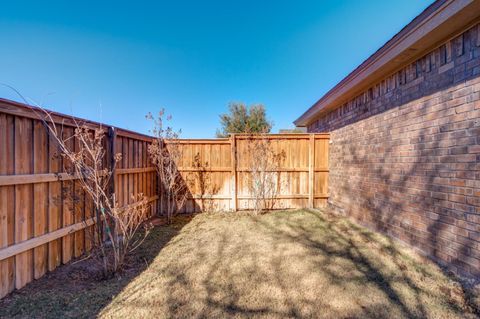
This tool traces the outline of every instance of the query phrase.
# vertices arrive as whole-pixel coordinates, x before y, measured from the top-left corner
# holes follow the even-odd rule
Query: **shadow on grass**
[[[323,212],[302,210],[254,216],[243,213],[200,214],[191,220],[187,218],[178,220],[174,225],[157,227],[147,241],[133,256],[130,268],[121,277],[99,282],[88,276],[82,263],[65,266],[23,289],[0,302],[0,317],[31,317],[40,318],[53,317],[162,318],[359,318],[476,318],[475,310],[468,304],[467,298],[456,282],[446,276],[437,266],[385,237],[350,222],[346,219]]]
[[[306,212],[327,226],[321,239],[315,238],[315,231],[301,224],[288,222],[288,231],[282,230],[265,223],[261,224],[280,241],[286,239],[299,243],[313,254],[320,254],[326,257],[322,261],[315,264],[315,269],[320,269],[334,285],[343,286],[354,283],[373,286],[387,298],[389,305],[376,305],[372,308],[360,305],[362,310],[356,313],[354,317],[390,318],[393,314],[384,312],[386,308],[397,308],[402,317],[409,318],[426,318],[431,316],[427,305],[424,301],[424,296],[437,294],[438,299],[445,297],[445,304],[453,314],[463,317],[469,314],[473,316],[480,315],[479,309],[469,303],[469,299],[461,287],[461,283],[456,281],[449,273],[444,273],[442,269],[434,268],[442,273],[447,278],[447,284],[428,291],[425,285],[418,284],[426,278],[431,278],[436,275],[428,265],[419,264],[399,249],[399,245],[390,238],[382,236],[383,241],[379,242],[378,235],[362,227],[338,218],[333,215],[325,214],[326,219],[317,213],[306,210]],[[353,266],[350,273],[338,272],[338,259],[346,261]],[[394,267],[389,267],[376,257],[377,252],[387,257]],[[403,290],[409,293],[399,293]]]
[[[182,216],[175,219],[173,225],[164,225],[155,227],[145,241],[128,259],[126,269],[116,277],[105,280],[99,279],[99,267],[91,260],[82,260],[62,266],[38,280],[31,283],[26,287],[11,294],[0,301],[0,318],[63,318],[67,317],[82,318],[89,318],[96,317],[101,310],[136,277],[140,275],[154,260],[158,254],[181,230],[191,219],[191,216]]]
[[[417,255],[406,253],[403,247],[385,237],[355,225],[344,219],[313,211],[278,212],[261,216],[238,216],[224,214],[220,216],[198,216],[159,255],[158,261],[118,296],[99,315],[106,317],[222,318],[226,317],[247,318],[423,318],[429,317],[476,318],[474,311],[468,304],[462,291],[454,281],[444,275],[436,265]]]
[[[361,252],[353,241],[349,237],[350,230],[346,229],[344,234],[336,231],[332,224],[328,224],[328,234],[326,240],[319,241],[311,238],[311,230],[300,224],[287,222],[288,230],[283,230],[266,223],[259,222],[261,226],[266,228],[270,234],[274,236],[276,242],[289,241],[294,241],[307,248],[310,253],[326,255],[327,259],[316,265],[328,277],[333,285],[342,286],[347,282],[357,281],[361,284],[373,283],[388,297],[389,301],[399,308],[402,314],[409,318],[425,318],[424,306],[420,303],[417,304],[417,315],[405,305],[392,287],[388,279],[384,277],[381,273]],[[208,296],[207,300],[210,307],[215,307],[231,315],[242,314],[242,315],[263,314],[274,316],[302,318],[302,311],[292,299],[292,291],[287,286],[281,270],[283,261],[281,256],[272,258],[271,265],[274,270],[273,275],[275,285],[279,288],[283,295],[288,310],[284,312],[279,312],[272,308],[250,309],[243,308],[235,305],[238,296],[233,288],[229,286],[230,296],[228,302],[214,302]],[[336,258],[346,259],[354,264],[356,269],[360,272],[362,276],[340,276],[334,271],[330,271],[329,268]],[[371,309],[363,307],[363,314],[355,313],[360,317],[373,317],[377,318],[381,316],[377,309]],[[218,267],[217,263],[223,254],[221,247],[216,253],[217,259],[215,266],[211,268],[211,272],[215,272]],[[418,288],[407,278],[403,278],[416,292]],[[210,296],[213,292],[207,281],[206,286]],[[343,249],[332,248],[332,243],[339,244]],[[281,249],[280,245],[274,244],[275,251]],[[346,314],[338,313],[339,317]],[[395,254],[395,251],[390,251],[390,254]],[[319,218],[318,214],[311,215]],[[251,259],[257,259],[253,255]],[[328,307],[325,303],[322,307]],[[380,308],[376,304],[374,308]],[[209,317],[203,315],[199,317]]]
[[[307,248],[310,252],[327,256],[328,257],[317,265],[335,285],[343,286],[347,283],[357,282],[359,284],[372,284],[386,296],[391,304],[400,309],[401,314],[407,318],[427,318],[424,306],[418,298],[419,288],[406,276],[401,271],[395,278],[390,278],[384,275],[377,265],[371,262],[369,257],[366,256],[359,247],[351,238],[354,231],[356,236],[360,235],[361,241],[370,242],[374,240],[368,232],[362,232],[355,229],[344,227],[337,229],[334,223],[328,223],[325,233],[327,237],[320,241],[312,238],[312,232],[304,226],[300,224],[288,223],[289,232],[281,230],[266,224],[262,224],[279,240],[287,239],[293,240]],[[409,286],[416,295],[417,302],[414,310],[405,304],[392,286],[391,279],[398,281],[402,281]],[[343,259],[353,264],[356,271],[352,274],[340,275],[338,271],[332,270],[332,263],[338,262],[338,259]],[[378,309],[371,309],[361,306],[363,313],[356,313],[360,317],[383,317]],[[397,264],[397,251],[390,245],[384,248]],[[318,214],[310,214],[323,222],[325,222]],[[374,308],[379,308],[376,304]],[[295,235],[292,235],[292,230]]]

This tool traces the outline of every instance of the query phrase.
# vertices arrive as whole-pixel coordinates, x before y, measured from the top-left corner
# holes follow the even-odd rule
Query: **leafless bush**
[[[151,160],[157,170],[158,178],[161,188],[161,192],[166,202],[166,215],[168,223],[172,222],[172,218],[185,204],[189,196],[187,183],[183,178],[177,167],[177,163],[181,161],[183,154],[182,150],[179,144],[179,137],[180,131],[176,132],[172,127],[165,125],[165,111],[162,109],[155,118],[150,112],[145,117],[153,122],[153,128],[151,132],[155,138],[148,147],[148,152]],[[167,122],[172,117],[166,117]]]
[[[150,205],[147,197],[141,193],[136,195],[132,195],[133,204],[128,205],[120,208],[116,208],[115,213],[116,228],[115,231],[119,236],[116,236],[117,246],[121,248],[119,252],[120,257],[117,263],[120,267],[123,263],[127,254],[132,252],[141,245],[152,228],[151,224],[145,222],[148,218],[148,214],[150,209]],[[142,236],[137,235],[138,231],[143,228],[145,230]],[[112,255],[116,256],[117,254]]]
[[[284,151],[276,152],[272,149],[271,140],[264,134],[259,134],[250,136],[248,143],[248,151],[250,155],[248,163],[251,174],[249,182],[249,189],[250,193],[253,198],[253,209],[255,213],[260,213],[265,210],[272,210],[275,206],[278,194],[281,188],[280,175],[278,171],[282,164],[286,155]]]
[[[64,165],[65,172],[74,178],[76,183],[80,185],[85,194],[91,198],[95,212],[95,222],[93,228],[92,241],[94,248],[91,255],[98,257],[102,264],[104,276],[108,276],[120,270],[124,264],[126,256],[140,245],[149,233],[151,226],[145,223],[149,206],[147,199],[141,194],[134,197],[135,203],[125,207],[118,207],[115,195],[111,189],[111,180],[116,163],[121,160],[121,154],[114,154],[113,164],[106,160],[105,131],[102,127],[92,128],[75,121],[74,135],[68,136],[64,134],[63,126],[58,127],[49,112],[44,109],[44,117],[43,121],[49,133],[58,144]],[[70,197],[72,202],[76,201],[76,194],[65,192],[64,196]],[[145,229],[143,234],[137,234],[140,229]]]

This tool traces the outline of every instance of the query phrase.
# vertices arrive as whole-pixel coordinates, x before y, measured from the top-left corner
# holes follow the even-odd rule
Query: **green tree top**
[[[269,133],[272,127],[272,122],[269,121],[266,116],[266,111],[264,105],[260,104],[252,105],[248,107],[243,102],[231,102],[229,105],[229,114],[221,114],[220,119],[221,129],[217,130],[216,137],[227,137],[232,133]]]

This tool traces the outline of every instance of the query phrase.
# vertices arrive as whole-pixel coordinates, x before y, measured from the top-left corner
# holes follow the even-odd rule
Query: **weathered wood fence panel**
[[[189,213],[205,210],[224,210],[251,209],[253,204],[249,185],[251,178],[251,160],[263,154],[252,154],[249,145],[252,141],[252,136],[237,134],[228,139],[184,139],[180,141],[182,159],[178,166],[184,181],[189,187],[190,199],[183,210]],[[328,183],[328,150],[329,134],[270,134],[262,137],[268,140],[269,145],[273,152],[277,154],[283,152],[285,156],[278,171],[280,181],[279,186],[278,198],[275,204],[275,208],[280,209],[310,207],[320,207],[326,204]]]
[[[83,254],[90,249],[94,219],[93,201],[84,193],[78,181],[65,172],[70,165],[61,156],[54,138],[50,136],[40,118],[42,114],[40,110],[18,103],[0,99],[0,298],[15,289],[21,288],[34,279],[42,277],[46,272]],[[103,142],[106,151],[105,162],[112,161],[114,153],[122,153],[123,158],[115,170],[112,188],[116,194],[119,205],[123,206],[133,203],[133,197],[141,193],[147,196],[151,203],[151,216],[157,213],[157,174],[147,157],[147,146],[151,141],[151,137],[112,127],[99,123],[77,119],[57,113],[52,113],[56,125],[62,129],[64,139],[74,136],[75,120],[92,128],[104,127],[109,133]],[[72,149],[78,148],[78,142],[71,138],[68,142]],[[73,199],[65,194],[75,194]]]
[[[113,138],[113,154],[121,153],[122,157],[121,161],[116,164],[114,178],[114,191],[117,197],[118,204],[122,207],[134,203],[136,197],[140,194],[147,196],[150,202],[155,203],[159,200],[157,189],[157,175],[155,167],[151,163],[148,157],[147,148],[151,142],[152,138],[120,129],[116,129]],[[151,204],[151,209],[150,216],[157,214],[157,204]]]
[[[205,211],[230,210],[231,192],[231,167],[230,144],[229,139],[181,139],[178,146],[182,155],[177,167],[183,178],[183,182],[188,187],[189,195],[186,205],[182,208],[182,212],[191,213]]]
[[[85,194],[75,177],[65,173],[70,164],[63,159],[54,138],[49,135],[41,120],[43,116],[40,110],[20,103],[0,99],[0,298],[12,291],[21,288],[31,281],[87,252],[92,246],[92,234],[95,217],[92,200]],[[252,209],[252,197],[249,190],[250,170],[248,162],[263,154],[250,154],[249,145],[251,137],[239,134],[226,139],[183,139],[178,142],[183,156],[177,166],[189,191],[189,199],[182,212],[191,213],[206,211]],[[147,196],[151,204],[151,216],[162,213],[162,198],[159,194],[157,174],[149,159],[147,150],[152,137],[99,123],[71,117],[57,113],[52,113],[53,120],[62,130],[64,138],[72,137],[77,123],[81,123],[93,129],[101,126],[108,132],[103,140],[106,153],[104,165],[111,167],[115,153],[122,153],[122,159],[114,168],[111,190],[120,206],[125,206],[134,202],[134,197],[141,193]],[[285,157],[278,171],[281,186],[275,208],[321,207],[326,203],[328,182],[328,134],[271,134],[266,136],[274,152],[285,152]],[[68,143],[72,149],[78,148],[78,142],[73,137]],[[65,195],[75,193],[75,200]]]

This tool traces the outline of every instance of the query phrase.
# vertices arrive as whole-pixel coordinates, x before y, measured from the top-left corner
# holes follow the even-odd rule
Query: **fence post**
[[[232,205],[231,207],[233,211],[237,211],[237,177],[236,148],[236,138],[235,134],[231,134],[230,136],[231,156],[231,201]]]
[[[116,131],[114,127],[109,127],[108,130],[106,152],[107,159],[106,160],[106,164],[108,168],[111,172],[109,190],[109,194],[112,199],[114,206],[116,203],[117,199],[113,196],[115,192],[116,178],[116,173],[115,166],[116,168],[115,157],[115,149]],[[106,232],[107,220],[104,220],[101,229],[102,234],[101,235],[102,240],[105,241],[108,239]],[[97,222],[101,224],[101,215],[97,214]]]
[[[115,157],[116,135],[116,131],[114,127],[109,127],[108,132],[108,136],[110,140],[109,147],[108,145],[109,149],[110,156],[108,165],[109,165],[112,174],[111,179],[110,191],[110,195],[112,195],[115,193],[116,181],[116,171],[115,167],[116,167]],[[116,197],[114,200],[116,201]]]
[[[310,208],[314,208],[314,178],[315,170],[314,172],[315,162],[315,136],[314,134],[310,134],[309,145],[309,188],[308,207]]]

